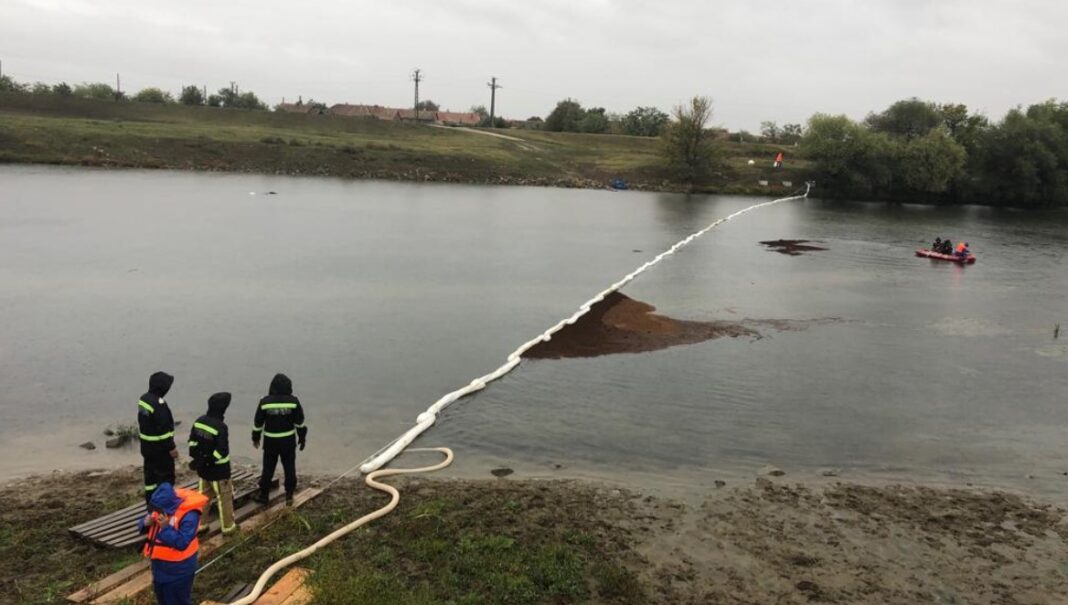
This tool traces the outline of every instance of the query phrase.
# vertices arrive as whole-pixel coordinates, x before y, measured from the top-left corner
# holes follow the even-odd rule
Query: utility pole
[[[116,82],[115,99],[120,100],[122,95],[121,90],[121,86],[120,75],[118,72],[116,75]]]
[[[414,109],[416,122],[418,123],[420,115],[419,100],[419,85],[423,78],[420,68],[415,68],[410,76],[414,83]]]
[[[501,86],[497,84],[497,77],[491,77],[491,81],[486,85],[491,88],[491,97],[490,120],[489,127],[494,128],[495,126],[495,94],[497,89],[501,88]]]

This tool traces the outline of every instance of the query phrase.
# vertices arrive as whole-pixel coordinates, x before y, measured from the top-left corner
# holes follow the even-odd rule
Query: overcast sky
[[[489,102],[488,77],[499,77],[498,113],[511,118],[545,115],[564,97],[622,112],[642,104],[668,108],[699,93],[714,98],[717,125],[755,130],[761,121],[802,122],[815,112],[845,113],[857,119],[898,99],[914,96],[941,102],[962,102],[997,119],[1010,107],[1068,95],[1068,80],[1063,62],[1068,53],[1068,2],[1061,0],[471,0],[317,0],[313,2],[256,0],[0,0],[0,58],[4,72],[20,80],[53,82],[113,81],[120,72],[124,91],[155,85],[175,92],[186,82],[216,90],[233,80],[271,104],[301,96],[326,101],[408,106],[412,101],[411,69],[419,66],[425,74],[420,95],[454,111]]]

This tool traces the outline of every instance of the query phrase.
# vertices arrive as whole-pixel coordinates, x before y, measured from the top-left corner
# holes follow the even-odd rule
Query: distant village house
[[[297,103],[286,103],[284,100],[275,107],[275,111],[290,113],[296,113],[316,115],[321,115],[326,112],[325,105],[321,103],[312,102],[304,103],[300,97]]]
[[[276,110],[291,113],[326,114],[344,117],[371,118],[388,121],[407,121],[425,123],[432,123],[450,126],[476,126],[480,123],[482,118],[479,114],[471,112],[458,112],[421,110],[417,113],[413,108],[396,108],[377,105],[352,104],[340,103],[325,109],[317,105],[321,109],[315,110],[309,105],[299,101],[295,103],[282,103],[276,106]]]

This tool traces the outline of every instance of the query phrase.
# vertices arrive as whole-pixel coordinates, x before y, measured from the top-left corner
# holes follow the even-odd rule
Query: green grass
[[[494,482],[470,491],[445,483],[416,488],[401,482],[402,500],[396,511],[323,549],[300,565],[314,569],[310,582],[318,604],[463,604],[502,603],[515,604],[592,602],[630,604],[647,603],[647,594],[632,571],[624,563],[626,548],[597,520],[596,507],[565,490],[553,491]],[[197,599],[219,597],[236,583],[251,581],[274,560],[303,547],[342,524],[383,504],[386,498],[361,486],[341,485],[256,535],[222,563],[214,565],[197,578]]]
[[[100,549],[78,541],[68,535],[67,528],[103,513],[137,502],[136,477],[133,472],[94,479],[81,478],[76,484],[57,482],[53,488],[31,498],[21,497],[31,489],[9,488],[0,493],[0,603],[44,604],[63,603],[66,595],[139,559],[140,555],[132,549],[117,551]]]
[[[9,93],[0,94],[0,162],[27,162],[74,165],[181,169],[484,183],[508,183],[574,186],[605,186],[610,179],[621,178],[641,189],[677,189],[666,176],[656,139],[625,136],[560,133],[510,129],[493,131],[521,141],[406,123],[385,122],[373,119],[304,115],[127,102],[123,103]],[[763,192],[755,182],[770,172],[766,168],[779,147],[722,142],[722,168],[701,189]],[[775,180],[803,181],[803,163],[794,163]],[[759,167],[748,167],[747,159],[760,159]]]

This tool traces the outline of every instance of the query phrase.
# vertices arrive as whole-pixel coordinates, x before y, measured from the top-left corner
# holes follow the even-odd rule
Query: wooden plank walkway
[[[254,605],[309,605],[314,597],[305,584],[308,577],[313,571],[305,568],[292,568],[277,582],[269,589],[264,592],[254,603]],[[231,602],[240,596],[232,597],[228,596],[224,602],[204,601],[200,605],[224,605]]]
[[[152,586],[152,577],[148,560],[141,560],[68,596],[67,600],[73,603],[88,603],[92,605],[114,604],[129,600]],[[271,519],[289,509],[280,501],[265,510],[258,504],[250,502],[235,511],[235,517],[241,526],[240,536],[256,530]],[[238,536],[224,536],[218,532],[218,522],[211,524],[207,531],[211,536],[206,539],[202,538],[199,551],[199,556],[202,563],[207,561],[210,554]],[[295,494],[293,508],[297,508],[320,494],[322,490],[309,488]],[[282,496],[281,490],[276,489],[271,492],[272,502]]]
[[[139,503],[72,527],[67,530],[76,537],[107,548],[122,548],[136,545],[143,541],[144,536],[138,532],[137,521],[145,515],[145,504]],[[231,475],[234,486],[234,505],[235,509],[251,497],[258,488],[258,473],[252,470],[238,469]],[[197,482],[193,481],[180,486],[192,489],[197,488]],[[272,485],[277,485],[276,479]]]

